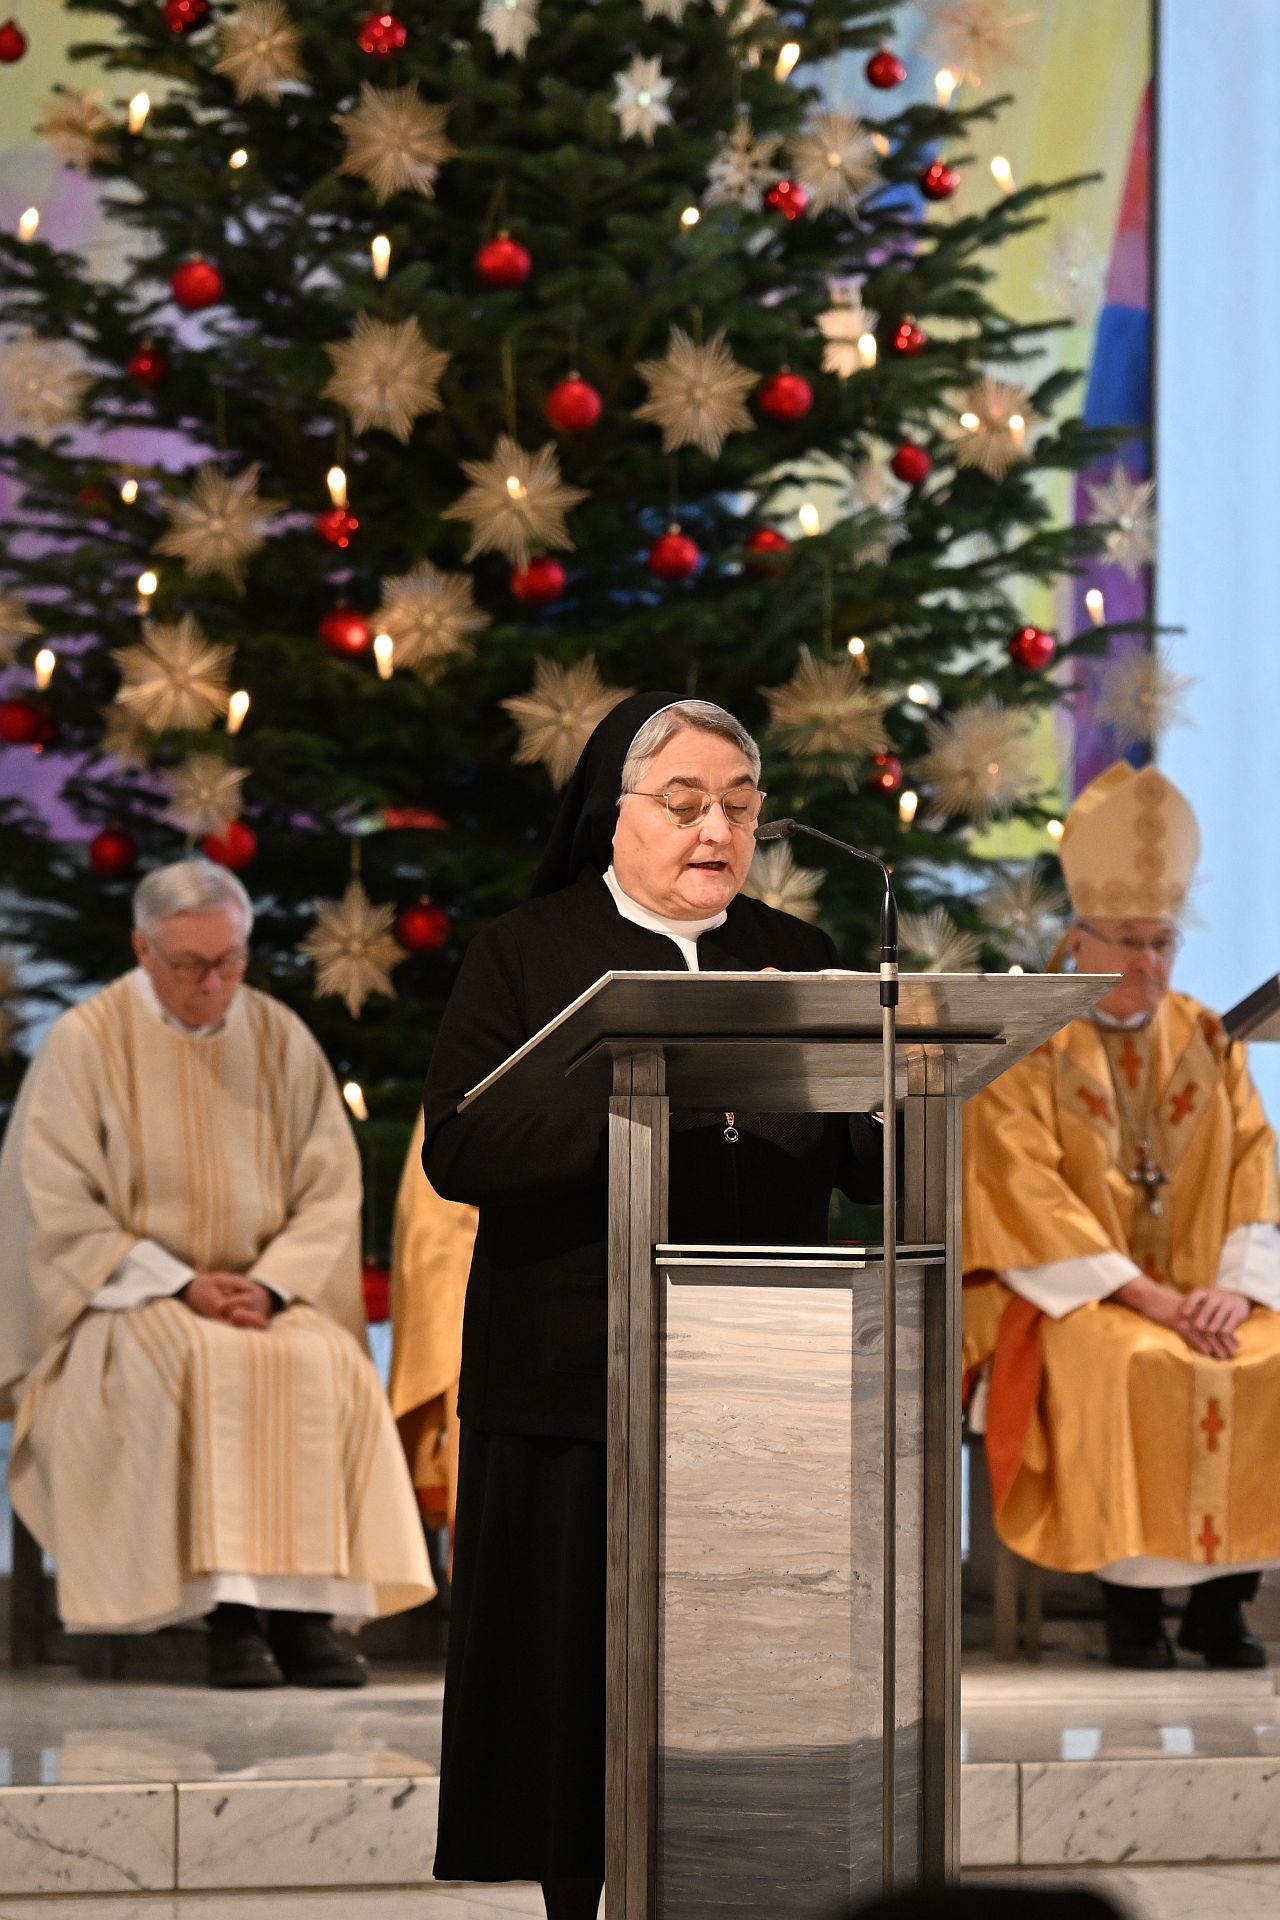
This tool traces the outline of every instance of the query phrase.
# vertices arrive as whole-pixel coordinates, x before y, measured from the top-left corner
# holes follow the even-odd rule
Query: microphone
[[[760,843],[790,838],[800,833],[832,846],[877,867],[883,877],[884,885],[880,917],[880,1003],[882,1007],[897,1007],[899,998],[898,976],[898,913],[890,870],[878,857],[793,818],[783,818],[760,824],[755,830],[755,840]]]

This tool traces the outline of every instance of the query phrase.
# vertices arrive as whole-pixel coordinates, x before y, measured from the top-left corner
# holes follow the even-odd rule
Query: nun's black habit
[[[462,1429],[458,1518],[444,1712],[437,1878],[482,1880],[589,1880],[603,1875],[607,1118],[458,1115],[461,1097],[608,970],[684,970],[675,940],[622,918],[602,877],[610,862],[623,763],[638,728],[677,697],[640,693],[620,703],[593,732],[573,775],[530,899],[472,941],[444,1016],[426,1084],[424,1167],[438,1193],[478,1205],[481,1214],[466,1299],[460,1398]],[[724,1114],[672,1114],[669,1232],[673,1240],[823,1244],[833,1185],[869,1201],[880,1195],[880,1131],[865,1117],[736,1114],[737,1143],[726,1141]],[[739,894],[723,922],[696,941],[701,971],[816,970],[841,963],[823,931]]]

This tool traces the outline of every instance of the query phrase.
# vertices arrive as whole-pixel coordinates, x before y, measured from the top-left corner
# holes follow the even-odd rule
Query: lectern
[[[825,1920],[853,1899],[955,1869],[959,1754],[960,1110],[962,1101],[1096,1001],[1112,976],[902,976],[896,1056],[903,1144],[893,1348],[884,1350],[884,1249],[878,1245],[760,1246],[671,1243],[666,1222],[669,1109],[862,1113],[882,1104],[879,984],[874,975],[632,972],[607,974],[466,1097],[490,1111],[608,1110],[610,1179],[606,1904],[609,1920],[685,1920],[717,1915]],[[886,1403],[898,1438],[885,1449]]]

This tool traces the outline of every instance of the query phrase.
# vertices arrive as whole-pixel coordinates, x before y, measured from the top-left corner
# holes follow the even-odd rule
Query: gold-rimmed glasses
[[[714,805],[719,804],[729,825],[740,828],[753,828],[758,821],[766,792],[753,787],[733,787],[715,796],[698,787],[673,787],[655,792],[629,788],[628,793],[663,801],[669,821],[676,827],[686,829],[702,823]]]
[[[151,950],[173,974],[194,985],[202,985],[207,978],[214,973],[227,982],[243,978],[248,966],[248,949],[243,946],[230,949],[212,959],[187,953],[170,956],[152,942]]]

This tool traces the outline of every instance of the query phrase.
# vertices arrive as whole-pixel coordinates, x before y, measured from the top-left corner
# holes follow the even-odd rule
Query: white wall
[[[1280,344],[1276,340],[1280,301],[1280,0],[1236,0],[1212,9],[1201,0],[1160,0],[1157,148],[1157,466],[1159,514],[1158,618],[1186,630],[1164,642],[1174,671],[1198,677],[1187,704],[1196,725],[1169,730],[1158,763],[1189,797],[1201,821],[1204,849],[1195,905],[1205,925],[1190,928],[1175,982],[1222,1009],[1280,970]],[[1280,1121],[1280,1044],[1254,1048],[1252,1062],[1274,1121]]]

